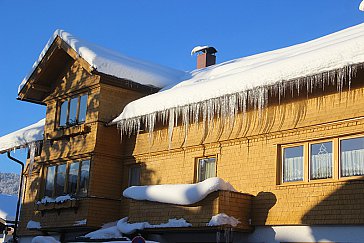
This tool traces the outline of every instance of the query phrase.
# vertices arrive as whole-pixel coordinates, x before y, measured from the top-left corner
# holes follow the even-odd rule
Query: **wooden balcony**
[[[245,232],[249,232],[253,230],[252,226],[250,224],[252,204],[252,195],[228,191],[216,191],[207,196],[206,198],[199,202],[194,204],[185,206],[155,202],[144,201],[140,201],[129,199],[129,223],[140,222],[148,222],[151,224],[157,224],[166,223],[169,219],[178,218],[183,218],[188,222],[192,224],[192,227],[186,228],[184,230],[200,228],[206,228],[212,216],[222,213],[232,216],[239,220],[241,222],[233,229]]]

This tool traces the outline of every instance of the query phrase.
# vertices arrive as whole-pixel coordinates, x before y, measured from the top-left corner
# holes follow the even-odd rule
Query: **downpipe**
[[[14,243],[18,243],[18,236],[17,234],[19,221],[19,217],[22,192],[23,182],[24,164],[24,163],[17,159],[11,156],[9,150],[7,153],[7,157],[13,161],[21,165],[20,184],[18,193],[18,197],[16,211],[15,221],[14,226],[15,226],[13,235],[13,239]]]

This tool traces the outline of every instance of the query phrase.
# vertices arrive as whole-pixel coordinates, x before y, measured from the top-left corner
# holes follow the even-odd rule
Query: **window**
[[[87,195],[89,180],[90,162],[90,160],[84,160],[83,162],[82,160],[81,167],[79,184],[79,188],[78,193],[81,195]]]
[[[37,142],[35,147],[33,148],[35,149],[34,152],[34,157],[42,156],[41,155],[43,145],[43,141],[42,140],[38,142]],[[28,148],[27,153],[27,159],[30,159],[31,155],[31,148],[32,147]]]
[[[136,165],[138,166],[133,166],[129,168],[129,186],[139,186],[141,184],[140,181],[141,170],[140,166]]]
[[[59,117],[59,126],[62,127],[66,127],[84,123],[86,118],[87,104],[87,98],[88,98],[87,94],[85,94],[80,96],[71,98],[66,100],[62,102],[60,106]]]
[[[297,147],[292,147],[284,148],[283,151],[283,182],[302,181],[303,181],[304,167],[303,168],[304,163],[303,156],[303,146],[295,146]]]
[[[74,194],[77,192],[77,188],[79,173],[80,162],[74,162],[69,165],[68,178],[68,193],[70,194]]]
[[[53,166],[48,166],[47,169],[45,181],[44,196],[53,197],[60,196],[66,194],[83,196],[87,195],[88,187],[89,176],[90,164],[90,160],[84,160],[82,161],[76,161],[70,162],[66,164],[62,164]]]
[[[332,178],[333,166],[332,142],[322,142],[324,143],[311,144],[310,151],[311,156],[310,157],[310,178],[313,179],[321,179]]]
[[[55,172],[56,166],[50,166],[47,168],[47,172],[45,184],[44,196],[52,197],[53,195],[54,188],[54,184]]]
[[[204,180],[212,177],[216,177],[216,158],[214,157],[210,157],[208,158],[204,158],[198,159],[197,164],[197,182],[200,182]]]
[[[357,176],[364,175],[364,137],[360,137],[358,138],[344,139],[340,141],[340,176],[342,177]]]
[[[281,177],[280,179],[281,183],[294,182],[311,182],[321,180],[356,179],[352,177],[364,176],[364,136],[356,136],[354,137],[333,138],[328,140],[302,143],[299,145],[285,145],[281,147]]]
[[[55,188],[55,196],[59,196],[64,194],[65,193],[65,189],[66,173],[66,164],[61,164],[63,165],[58,165],[56,171],[55,179],[56,183]]]

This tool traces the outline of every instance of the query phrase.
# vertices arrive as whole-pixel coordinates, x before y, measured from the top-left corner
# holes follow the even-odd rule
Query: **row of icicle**
[[[314,89],[319,88],[325,89],[326,86],[336,85],[337,91],[341,92],[345,84],[350,88],[352,78],[356,75],[358,67],[363,67],[363,64],[358,65],[352,65],[310,76],[287,81],[283,80],[269,85],[260,86],[252,89],[239,91],[235,93],[223,95],[223,96],[181,106],[173,107],[165,110],[153,112],[148,114],[119,121],[117,125],[121,131],[121,135],[125,134],[129,136],[139,132],[141,128],[141,124],[144,124],[145,130],[149,132],[150,143],[152,142],[154,129],[157,122],[162,122],[163,125],[168,125],[168,139],[170,148],[173,134],[173,129],[180,121],[184,128],[185,142],[187,139],[190,122],[196,124],[200,122],[209,128],[215,118],[220,118],[231,130],[234,124],[235,117],[238,112],[246,113],[248,108],[258,109],[259,113],[268,105],[268,96],[276,96],[281,103],[282,98],[287,96],[286,91],[288,90],[291,96],[299,95],[305,87],[307,94],[312,93]]]

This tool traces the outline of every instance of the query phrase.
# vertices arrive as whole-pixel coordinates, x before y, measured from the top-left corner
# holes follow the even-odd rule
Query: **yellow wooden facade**
[[[141,168],[141,185],[196,183],[197,159],[212,156],[217,157],[216,166],[217,176],[229,182],[240,192],[251,196],[251,212],[248,220],[252,227],[262,225],[321,225],[340,224],[355,225],[364,223],[364,181],[362,176],[343,178],[339,177],[339,140],[346,138],[364,135],[364,71],[360,68],[349,89],[347,85],[340,91],[333,87],[324,90],[320,88],[293,97],[288,94],[279,101],[274,100],[261,111],[250,109],[245,113],[238,113],[232,127],[216,118],[213,126],[207,128],[201,123],[189,125],[187,138],[182,125],[174,128],[171,146],[168,141],[167,127],[159,123],[150,140],[149,133],[143,131],[130,137],[124,136],[120,141],[120,134],[115,125],[109,127],[108,123],[118,115],[129,102],[154,92],[143,86],[128,86],[127,81],[110,77],[90,70],[83,59],[79,57],[58,38],[53,45],[54,52],[49,52],[31,78],[26,90],[42,78],[42,68],[47,69],[47,61],[52,59],[62,59],[65,52],[68,56],[68,61],[60,75],[52,81],[47,94],[37,100],[47,106],[45,138],[41,156],[35,159],[36,165],[30,174],[26,174],[25,196],[21,212],[20,235],[39,234],[26,229],[26,223],[30,220],[41,222],[42,231],[52,231],[61,232],[72,228],[86,231],[98,228],[104,223],[110,222],[132,214],[135,221],[141,220],[137,210],[157,211],[158,217],[157,223],[168,220],[172,215],[163,215],[163,204],[151,203],[146,206],[122,197],[122,190],[128,187],[130,167],[137,165]],[[90,178],[87,196],[79,199],[75,205],[57,205],[40,208],[35,203],[43,197],[45,171],[46,165],[68,162],[82,159],[91,159]],[[282,183],[282,165],[281,158],[282,148],[299,144],[304,145],[306,161],[310,144],[326,140],[332,141],[334,150],[333,179],[309,180],[307,165],[304,174],[304,182]],[[57,129],[60,100],[81,93],[88,93],[87,117],[84,124],[63,129]],[[75,226],[75,222],[87,219],[87,223],[81,226]],[[209,211],[204,217],[209,218],[218,211]],[[230,208],[240,207],[232,203]],[[22,98],[27,99],[25,90]]]

